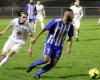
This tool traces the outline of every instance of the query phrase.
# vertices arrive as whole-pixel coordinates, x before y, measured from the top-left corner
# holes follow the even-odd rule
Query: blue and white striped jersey
[[[45,29],[49,31],[48,36],[46,42],[47,43],[52,44],[56,46],[63,46],[63,43],[67,35],[70,37],[72,37],[74,32],[74,28],[72,23],[66,23],[65,25],[62,18],[56,18],[52,20],[45,28]]]
[[[28,19],[34,19],[35,15],[36,17],[37,11],[35,5],[34,5],[30,3],[26,5],[24,9],[24,11],[28,13]]]

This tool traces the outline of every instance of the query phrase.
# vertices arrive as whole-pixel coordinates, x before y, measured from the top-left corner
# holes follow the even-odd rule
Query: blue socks
[[[45,63],[44,59],[41,59],[37,61],[32,64],[32,67],[36,67],[37,66]]]
[[[48,64],[41,69],[41,70],[36,73],[36,75],[40,75],[52,69],[55,65],[56,64],[50,64],[52,63]]]

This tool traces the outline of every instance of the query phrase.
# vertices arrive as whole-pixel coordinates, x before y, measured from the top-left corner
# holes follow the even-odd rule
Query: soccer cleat
[[[36,68],[32,66],[29,66],[26,70],[27,73],[31,72],[33,68]]]
[[[37,80],[41,79],[40,78],[40,75],[37,75],[37,74],[33,77]]]
[[[77,39],[76,37],[76,41],[79,41],[78,37]]]

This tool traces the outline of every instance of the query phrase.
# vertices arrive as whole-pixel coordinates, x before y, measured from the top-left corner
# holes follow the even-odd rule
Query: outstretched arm
[[[12,26],[10,23],[1,33],[0,31],[0,36],[4,34],[7,30],[9,30]]]
[[[32,45],[33,45],[32,41],[34,37],[32,36],[31,35],[30,42],[28,51],[28,55],[31,56],[32,54]]]
[[[46,30],[44,29],[42,29],[37,35],[34,39],[33,35],[29,36],[32,37],[30,39],[30,43],[28,51],[28,55],[31,56],[32,54],[32,46],[36,41],[41,34]]]
[[[32,38],[32,43],[35,43],[37,39],[38,39],[40,35],[46,31],[47,30],[43,28],[36,36],[33,40]]]

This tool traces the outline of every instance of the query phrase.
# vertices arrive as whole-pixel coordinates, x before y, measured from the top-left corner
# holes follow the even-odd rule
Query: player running
[[[43,51],[44,57],[39,60],[35,62],[31,65],[29,67],[27,70],[28,74],[33,69],[38,66],[44,64],[46,64],[41,70],[36,73],[35,76],[36,79],[39,79],[41,75],[52,69],[57,63],[59,59],[61,56],[63,47],[64,41],[67,35],[69,36],[68,43],[68,47],[67,49],[69,54],[71,52],[72,42],[72,38],[74,30],[73,25],[71,22],[72,22],[73,15],[73,11],[70,9],[66,10],[64,13],[64,17],[62,18],[56,18],[51,21],[46,27],[39,32],[35,38],[34,37],[33,43],[36,42],[36,41],[42,33],[43,33],[47,30],[49,31],[45,44],[44,53]],[[49,63],[47,64],[45,63]]]
[[[36,22],[34,26],[36,29],[36,25],[37,21],[39,21],[41,25],[42,30],[44,27],[44,21],[45,15],[45,11],[44,7],[39,0],[38,0],[36,6],[37,13],[36,18]]]
[[[28,14],[26,12],[22,12],[22,10],[19,14],[19,18],[14,18],[8,26],[1,32],[0,31],[0,36],[4,34],[4,32],[5,34],[7,30],[11,28],[13,28],[12,34],[11,35],[5,44],[1,54],[2,55],[2,59],[0,63],[0,67],[1,66],[9,60],[9,58],[16,54],[22,47],[25,43],[25,42],[29,34],[31,38],[31,41],[33,37],[32,28],[31,30],[28,20],[27,22],[27,18]],[[32,46],[32,44],[30,40],[30,45],[29,50],[31,50]]]
[[[78,0],[76,0],[73,6],[70,7],[70,9],[72,9],[74,13],[74,17],[73,20],[76,31],[76,41],[79,41],[78,36],[79,38],[79,34],[80,24],[80,20],[82,19],[83,15],[83,10],[81,6],[80,5],[80,1]]]

